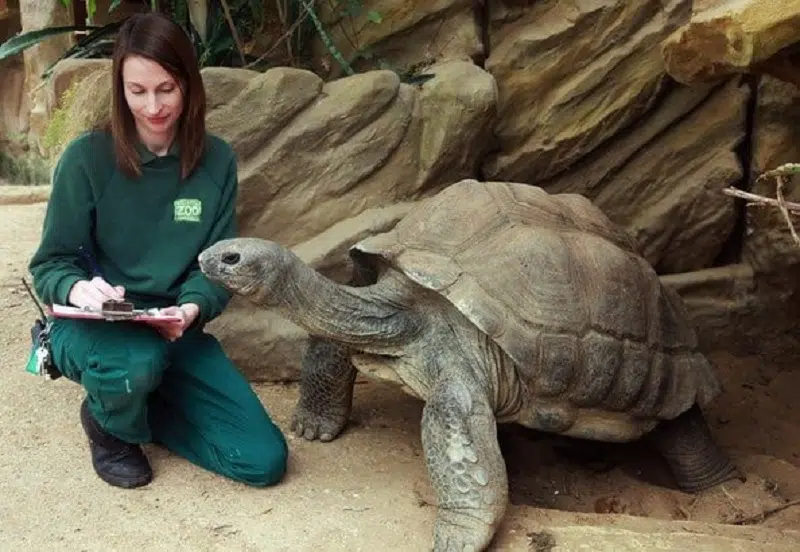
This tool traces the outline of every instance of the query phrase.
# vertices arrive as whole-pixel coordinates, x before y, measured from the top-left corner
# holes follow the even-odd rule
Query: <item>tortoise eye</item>
[[[235,252],[226,253],[222,256],[221,260],[223,264],[232,265],[237,264],[240,260],[240,254]]]

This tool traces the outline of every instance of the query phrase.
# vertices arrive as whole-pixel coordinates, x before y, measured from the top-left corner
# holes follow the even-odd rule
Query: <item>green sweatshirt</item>
[[[141,145],[142,177],[131,180],[116,167],[110,133],[92,132],[80,136],[68,145],[54,169],[52,190],[44,221],[41,242],[29,265],[36,292],[45,304],[66,304],[70,289],[76,281],[94,276],[94,269],[81,250],[89,251],[101,274],[110,284],[125,286],[127,299],[138,308],[163,307],[191,302],[199,305],[200,313],[195,324],[202,325],[219,315],[230,300],[230,294],[204,276],[198,268],[197,256],[204,249],[220,239],[235,237],[237,230],[235,208],[238,184],[235,154],[227,143],[214,136],[208,136],[206,152],[198,167],[186,181],[181,181],[177,146],[164,157],[157,157]]]

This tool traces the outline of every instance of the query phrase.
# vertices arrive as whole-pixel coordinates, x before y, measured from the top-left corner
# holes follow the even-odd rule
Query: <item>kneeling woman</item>
[[[277,484],[286,471],[287,443],[256,395],[213,336],[203,331],[204,325],[222,312],[231,297],[198,270],[197,255],[216,241],[236,235],[237,161],[229,144],[205,132],[205,93],[192,45],[180,27],[162,15],[150,13],[129,18],[119,32],[112,65],[113,99],[110,127],[85,133],[67,146],[54,171],[52,193],[44,222],[42,240],[30,264],[36,291],[45,303],[97,308],[108,299],[126,299],[139,308],[157,307],[181,317],[183,322],[161,330],[132,322],[54,319],[50,334],[55,364],[67,378],[81,384],[87,393],[79,415],[89,440],[94,470],[107,483],[126,488],[143,486],[152,480],[152,471],[140,443],[157,442],[201,467],[253,486]]]

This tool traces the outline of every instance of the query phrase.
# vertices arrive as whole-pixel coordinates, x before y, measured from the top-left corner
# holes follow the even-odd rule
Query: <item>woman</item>
[[[139,308],[159,307],[183,320],[160,331],[142,323],[67,319],[54,319],[50,333],[53,360],[63,374],[84,387],[86,394],[79,415],[88,438],[94,470],[108,484],[129,488],[145,485],[152,480],[152,470],[140,444],[155,441],[199,466],[253,486],[275,485],[285,475],[287,443],[257,397],[212,335],[203,332],[204,325],[222,312],[231,296],[200,273],[196,259],[200,251],[216,241],[236,235],[237,167],[234,152],[225,141],[205,133],[205,93],[191,43],[178,25],[161,15],[150,13],[131,17],[120,29],[113,58],[113,99],[110,128],[84,134],[68,144],[54,171],[52,193],[44,222],[42,240],[30,264],[36,290],[44,303],[99,308],[105,300],[124,299]]]

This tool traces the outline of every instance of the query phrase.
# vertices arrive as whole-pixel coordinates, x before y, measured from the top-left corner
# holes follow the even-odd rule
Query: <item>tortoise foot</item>
[[[476,519],[468,514],[455,511],[447,510],[439,513],[434,526],[434,535],[433,552],[480,552],[487,549],[494,535],[494,528],[488,524],[476,523]]]
[[[328,410],[323,413],[317,412],[312,408],[305,406],[302,402],[297,405],[293,414],[290,427],[296,436],[301,437],[307,440],[319,440],[325,442],[331,441],[339,435],[347,423],[348,415],[346,411],[336,411]]]
[[[357,371],[350,361],[347,349],[342,345],[317,337],[312,337],[303,360],[300,385],[300,396],[292,418],[290,428],[296,436],[311,440],[331,441],[339,435],[344,428],[351,412],[354,385]]]
[[[695,493],[735,479],[746,481],[745,476],[732,461],[730,457],[717,445],[713,438],[700,408],[696,405],[676,419],[664,423],[654,432],[653,439],[656,446],[671,468],[679,489],[685,492]]]

